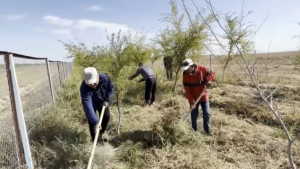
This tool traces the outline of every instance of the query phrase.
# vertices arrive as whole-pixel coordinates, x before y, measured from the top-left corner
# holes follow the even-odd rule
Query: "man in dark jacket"
[[[128,79],[130,80],[134,79],[136,77],[140,74],[141,74],[143,78],[140,80],[138,81],[140,82],[144,81],[146,82],[145,95],[145,99],[146,105],[151,105],[153,104],[155,100],[156,84],[156,79],[155,75],[150,67],[142,64],[143,63],[139,63],[139,67],[134,75],[133,75]],[[153,95],[150,97],[151,93]]]
[[[108,76],[103,73],[98,74],[97,70],[93,67],[88,67],[83,70],[83,77],[84,79],[81,85],[80,90],[81,99],[83,108],[89,124],[90,134],[93,141],[95,137],[96,132],[100,129],[100,140],[104,133],[109,122],[110,116],[110,112],[108,106],[111,99],[114,93],[114,84],[110,80]],[[100,112],[99,113],[99,118],[101,115],[102,106],[106,106],[103,117],[102,122],[100,127],[98,119],[96,115],[96,111]]]
[[[165,58],[164,56],[163,63],[164,61],[164,65],[166,72],[168,81],[169,80],[173,79],[172,78],[172,73],[173,75],[172,71],[174,70],[172,70],[173,58],[172,56],[166,56]]]

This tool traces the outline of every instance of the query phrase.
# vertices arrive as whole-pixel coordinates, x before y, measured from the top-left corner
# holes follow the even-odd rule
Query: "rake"
[[[215,73],[211,71],[210,72],[208,76],[207,78],[206,76],[206,83],[205,82],[204,87],[202,91],[199,96],[195,102],[193,106],[196,107],[196,106],[206,90],[207,90],[206,84],[209,82],[207,81],[211,81],[214,80]],[[182,121],[184,121],[189,114],[190,114],[193,109],[190,109],[186,114]]]
[[[99,135],[100,129],[98,129],[96,133],[95,139],[94,139],[92,151],[90,157],[88,164],[88,165],[87,169],[91,169],[92,163],[93,157],[94,159],[94,154],[97,142]],[[106,107],[107,106],[103,106],[101,112],[99,123],[101,125],[104,113],[104,111]]]
[[[207,86],[205,86],[202,91],[198,98],[197,99],[194,103],[193,107],[197,107],[196,106],[203,95],[207,88],[205,87]],[[186,113],[186,114],[182,120],[183,122],[191,112],[193,109],[191,109],[187,112]]]

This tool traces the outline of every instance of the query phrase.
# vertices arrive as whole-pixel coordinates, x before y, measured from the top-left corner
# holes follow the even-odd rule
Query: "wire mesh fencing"
[[[61,62],[57,61],[50,61],[46,58],[37,58],[16,54],[9,55],[9,53],[0,51],[0,125],[1,129],[0,136],[0,169],[5,168],[19,168],[25,165],[30,169],[32,165],[32,159],[29,145],[30,141],[27,136],[29,135],[34,126],[35,117],[44,109],[55,101],[57,94],[72,71],[72,63]]]
[[[23,107],[23,112],[27,129],[27,133],[30,134],[32,127],[33,122],[38,114],[38,112],[42,110],[46,107],[52,103],[52,99],[50,87],[47,70],[47,67],[45,59],[39,60],[35,60],[17,57],[12,57],[15,65],[16,78],[17,78],[19,94],[20,94],[22,109]]]
[[[0,168],[17,168],[19,163],[19,157],[16,138],[16,134],[14,126],[14,119],[11,105],[9,88],[8,83],[6,68],[4,56],[0,54],[0,108],[0,126],[1,130],[0,135]]]
[[[65,81],[69,77],[72,70],[72,63],[59,62],[55,61],[51,61],[49,64],[49,65],[51,72],[51,76],[52,84],[54,92],[54,96],[55,98],[58,92],[59,92]]]

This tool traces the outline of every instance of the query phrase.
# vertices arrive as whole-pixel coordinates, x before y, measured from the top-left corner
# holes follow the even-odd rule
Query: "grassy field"
[[[106,134],[109,139],[107,143],[98,144],[94,160],[94,168],[181,168],[223,168],[257,168],[261,169],[288,168],[289,166],[286,151],[287,142],[283,131],[269,109],[264,104],[261,99],[248,88],[241,84],[228,70],[226,75],[225,82],[221,82],[222,65],[213,57],[211,69],[216,72],[217,78],[210,90],[211,126],[214,136],[208,136],[203,132],[201,115],[198,122],[199,132],[196,133],[192,131],[189,118],[185,121],[180,121],[184,114],[189,108],[187,100],[182,94],[182,87],[180,79],[176,94],[169,92],[173,84],[165,79],[161,61],[156,62],[153,67],[158,76],[157,103],[152,107],[142,107],[144,91],[144,84],[138,83],[129,86],[121,107],[123,115],[120,135],[116,133],[118,115],[116,105],[112,102],[111,109],[111,120]],[[86,168],[92,146],[90,140],[86,118],[82,109],[79,93],[79,86],[81,82],[81,71],[75,67],[72,75],[65,85],[64,89],[59,94],[55,105],[39,113],[35,120],[33,129],[30,133],[30,138],[35,166],[39,168]],[[279,107],[280,113],[290,132],[294,136],[300,133],[299,95],[300,91],[299,85],[300,71],[299,66],[295,63],[297,52],[284,52],[282,53],[257,54],[257,59],[268,61],[268,69],[272,84],[279,84],[280,88],[274,95]],[[300,167],[300,141],[296,141],[293,147],[294,162]],[[261,70],[259,74],[260,84],[265,86],[267,81],[264,77],[265,65],[260,62]],[[209,57],[198,58],[195,63],[210,67],[210,61]],[[237,70],[238,64],[229,66],[249,82],[241,72]]]

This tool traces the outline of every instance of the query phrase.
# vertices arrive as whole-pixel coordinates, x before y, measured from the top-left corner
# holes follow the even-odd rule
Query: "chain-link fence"
[[[30,169],[32,164],[28,136],[33,126],[32,125],[35,118],[41,110],[53,103],[58,92],[72,71],[72,63],[54,61],[50,61],[46,58],[37,58],[16,54],[9,53],[0,51],[0,126],[1,130],[0,135],[0,168],[18,168],[21,166],[26,166]]]
[[[14,126],[14,120],[11,103],[10,99],[10,95],[6,68],[7,68],[5,62],[4,55],[0,55],[0,109],[0,126],[1,130],[0,135],[0,168],[17,168],[19,163],[19,157],[16,138],[16,134]]]

